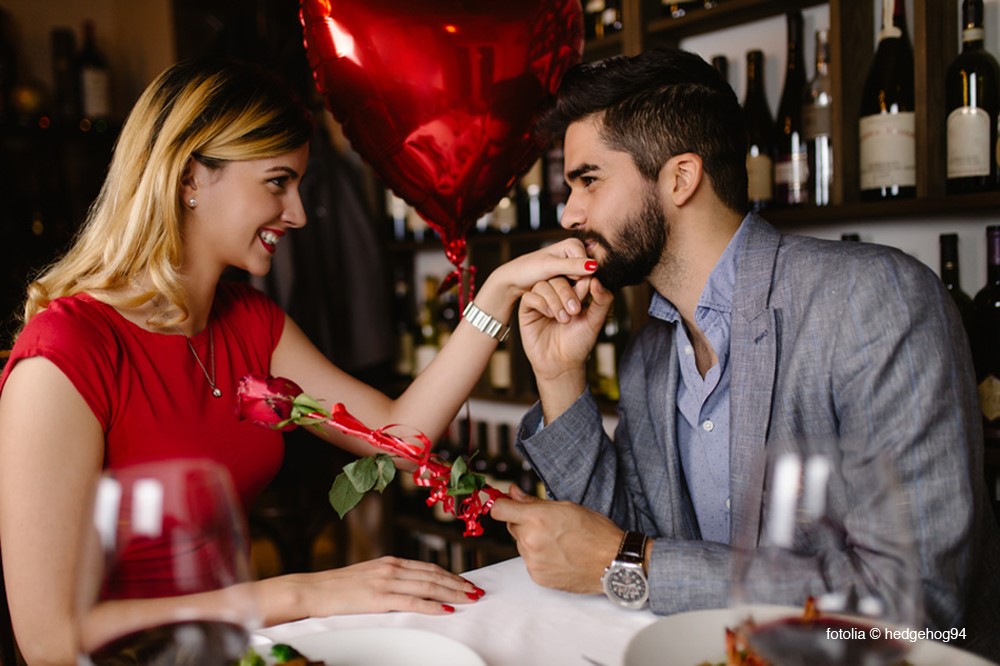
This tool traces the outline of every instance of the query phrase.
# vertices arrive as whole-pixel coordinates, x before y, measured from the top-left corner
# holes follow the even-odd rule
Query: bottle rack
[[[696,9],[677,19],[661,16],[659,0],[623,0],[621,4],[623,29],[603,39],[586,42],[583,60],[592,61],[618,54],[633,55],[655,46],[679,46],[683,39],[770,18],[821,5],[829,6],[830,68],[835,102],[833,130],[835,174],[831,205],[767,209],[764,216],[778,227],[796,227],[862,220],[901,222],[953,215],[984,215],[1000,207],[1000,192],[953,195],[945,194],[944,82],[947,65],[957,53],[958,3],[908,0],[914,14],[911,28],[915,65],[917,192],[916,198],[879,202],[862,202],[859,197],[858,144],[858,116],[863,79],[858,73],[867,71],[874,53],[875,0],[723,0],[711,9]],[[509,234],[470,234],[468,238],[470,263],[477,266],[479,285],[493,267],[520,254],[567,236],[561,228],[537,231],[519,230]],[[489,529],[480,539],[462,539],[460,528],[411,514],[397,517],[396,530],[410,535],[428,533],[451,544],[460,542],[475,552],[476,566],[516,554],[504,530]],[[520,349],[516,329],[512,335],[516,390],[502,394],[492,392],[484,378],[474,396],[497,402],[533,403],[537,396],[526,358]],[[650,294],[647,284],[629,289],[631,330],[636,331],[647,321],[646,307]],[[412,269],[412,252],[441,252],[437,239],[420,243],[406,242],[390,244],[394,259],[408,257]],[[989,484],[997,484],[1000,476],[1000,451],[987,449],[984,464]],[[602,403],[605,413],[614,413],[614,403]],[[859,49],[855,44],[870,44]]]
[[[914,13],[911,35],[914,49],[916,118],[917,198],[890,202],[860,203],[858,187],[858,112],[863,79],[857,72],[866,72],[874,52],[874,0],[724,0],[711,9],[697,9],[680,18],[661,17],[657,0],[623,0],[623,30],[604,43],[587,44],[584,59],[593,60],[617,53],[634,54],[646,49],[667,46],[677,47],[683,39],[820,5],[829,5],[831,73],[835,103],[833,133],[835,163],[833,202],[832,206],[767,210],[768,219],[777,224],[804,224],[854,219],[886,219],[940,214],[958,209],[965,211],[987,210],[1000,205],[1000,192],[975,195],[945,195],[944,83],[947,66],[958,51],[958,2],[909,1]],[[845,38],[852,48],[844,48]],[[868,43],[869,47],[854,47]]]

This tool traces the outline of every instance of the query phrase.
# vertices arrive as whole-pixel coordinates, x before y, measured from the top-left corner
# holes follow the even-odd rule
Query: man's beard
[[[661,205],[655,193],[648,193],[639,212],[628,216],[616,235],[614,247],[603,235],[593,231],[580,231],[574,235],[583,242],[592,241],[604,248],[605,254],[595,275],[606,289],[616,291],[625,286],[640,284],[646,280],[663,255],[668,235],[667,223]]]

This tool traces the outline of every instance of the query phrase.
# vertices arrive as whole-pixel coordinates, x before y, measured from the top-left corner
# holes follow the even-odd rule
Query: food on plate
[[[801,617],[786,618],[759,625],[750,616],[735,628],[725,627],[726,659],[721,662],[703,662],[697,666],[775,666],[750,646],[752,634],[761,651],[766,651],[769,643],[773,649],[775,642],[783,644],[806,663],[823,664],[855,664],[862,655],[878,655],[878,659],[871,663],[891,663],[897,666],[912,666],[900,657],[906,647],[889,640],[845,640],[844,645],[836,650],[830,650],[828,646],[817,648],[818,642],[833,639],[825,638],[832,626],[841,630],[856,628],[851,621],[840,618],[821,616],[812,596],[806,600]]]
[[[325,662],[312,660],[307,658],[290,645],[278,643],[271,646],[270,653],[274,659],[273,666],[325,666]],[[236,666],[267,666],[268,662],[251,647]]]

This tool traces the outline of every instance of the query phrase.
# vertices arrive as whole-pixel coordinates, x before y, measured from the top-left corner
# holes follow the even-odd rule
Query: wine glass
[[[760,537],[756,544],[735,544],[730,594],[736,639],[776,666],[821,665],[884,666],[901,662],[912,643],[893,638],[893,631],[918,625],[923,607],[910,514],[888,456],[859,456],[858,450],[829,441],[770,445],[764,480]]]
[[[249,554],[245,520],[236,498],[228,470],[208,460],[175,460],[131,466],[103,473],[94,492],[93,521],[86,532],[77,587],[79,664],[235,664],[248,650],[250,632],[259,627],[259,614],[249,583]]]

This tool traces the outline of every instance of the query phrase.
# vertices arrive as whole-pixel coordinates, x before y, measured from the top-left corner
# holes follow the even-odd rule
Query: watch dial
[[[645,600],[647,589],[646,581],[636,570],[628,568],[617,568],[609,572],[607,585],[611,593],[616,597],[627,603],[639,603]]]

